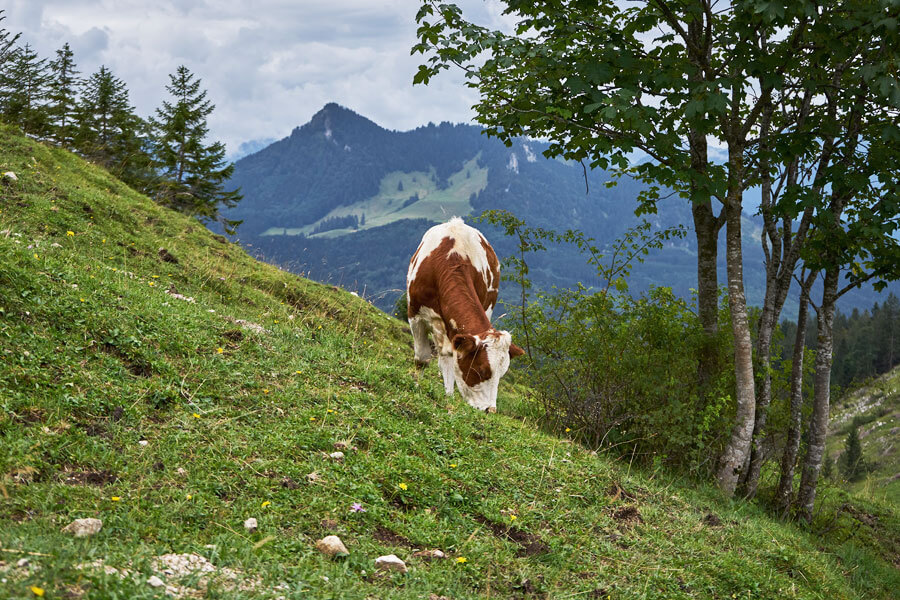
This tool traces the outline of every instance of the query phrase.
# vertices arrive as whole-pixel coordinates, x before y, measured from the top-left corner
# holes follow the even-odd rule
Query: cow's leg
[[[410,327],[413,335],[415,360],[418,366],[423,366],[427,364],[432,357],[432,352],[430,343],[427,336],[428,330],[428,325],[425,319],[419,317],[415,317],[409,320]]]
[[[454,366],[455,356],[452,354],[446,354],[442,352],[439,356],[439,364],[443,378],[445,391],[448,396],[452,396],[454,392],[455,379]]]

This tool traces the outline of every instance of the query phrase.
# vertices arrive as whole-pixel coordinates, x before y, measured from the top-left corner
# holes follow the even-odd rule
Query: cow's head
[[[454,367],[456,383],[466,401],[472,406],[481,410],[496,408],[496,402],[499,380],[508,371],[510,359],[525,354],[523,350],[511,342],[510,332],[490,329],[482,335],[457,334],[452,341],[455,356]]]

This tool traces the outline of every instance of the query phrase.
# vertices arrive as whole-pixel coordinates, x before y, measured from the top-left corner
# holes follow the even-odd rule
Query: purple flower
[[[366,509],[359,503],[353,503],[351,506],[351,511],[356,512],[366,512]]]

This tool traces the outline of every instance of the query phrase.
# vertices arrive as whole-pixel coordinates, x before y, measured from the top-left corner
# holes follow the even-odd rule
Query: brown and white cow
[[[452,396],[455,383],[468,403],[477,409],[495,411],[499,380],[508,370],[510,358],[523,354],[523,350],[511,342],[511,336],[508,332],[495,330],[489,321],[497,299],[500,276],[498,259],[491,246],[479,231],[465,224],[462,219],[455,217],[448,222],[433,227],[426,232],[410,263],[407,280],[408,317],[413,336],[416,362],[423,366],[431,359],[432,351],[427,336],[431,332],[437,350],[446,393]]]

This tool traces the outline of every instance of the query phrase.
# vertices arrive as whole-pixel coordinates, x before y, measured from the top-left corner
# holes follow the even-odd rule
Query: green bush
[[[575,437],[592,448],[605,448],[634,460],[698,470],[711,470],[727,438],[733,413],[730,327],[727,310],[720,311],[718,375],[712,388],[701,394],[697,374],[704,333],[692,306],[665,287],[657,287],[634,299],[628,294],[627,277],[631,264],[678,232],[665,231],[651,234],[649,225],[639,226],[606,248],[600,248],[577,232],[556,233],[528,228],[509,213],[492,212],[486,218],[506,228],[508,234],[519,236],[521,254],[506,262],[508,277],[525,289],[525,306],[506,305],[512,321],[504,323],[527,351],[526,376],[547,427]],[[526,252],[545,249],[549,243],[575,243],[598,270],[598,288],[579,287],[575,289],[530,292]]]

